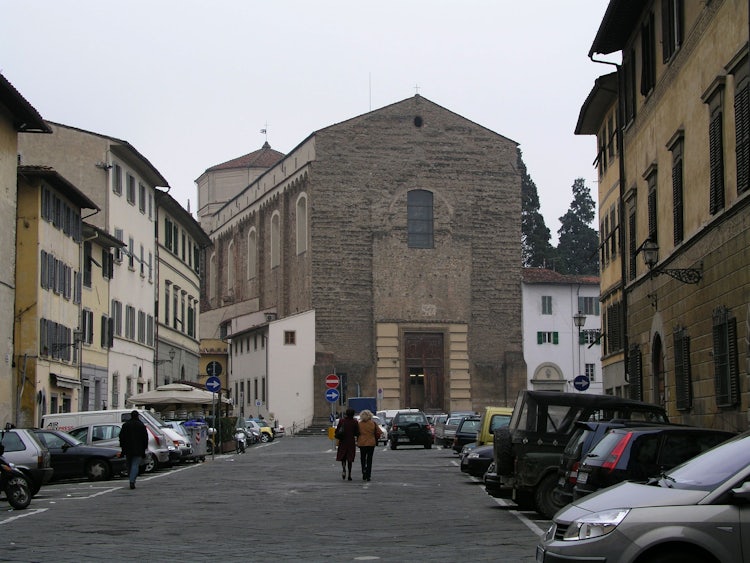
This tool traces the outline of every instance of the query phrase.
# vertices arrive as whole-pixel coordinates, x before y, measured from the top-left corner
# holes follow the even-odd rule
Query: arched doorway
[[[660,335],[656,333],[653,340],[651,357],[653,380],[653,402],[662,406],[666,406],[665,377],[663,351],[662,343]]]

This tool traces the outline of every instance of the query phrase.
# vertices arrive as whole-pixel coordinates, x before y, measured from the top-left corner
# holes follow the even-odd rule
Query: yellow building
[[[0,74],[0,222],[3,226],[3,235],[0,239],[0,262],[4,266],[0,272],[0,364],[0,426],[11,423],[19,426],[18,411],[19,397],[16,393],[14,351],[14,325],[16,238],[15,234],[17,195],[17,170],[18,138],[20,133],[52,133],[38,113],[23,97],[4,76]]]
[[[598,150],[602,296],[605,337],[603,364],[606,390],[664,405],[675,422],[735,430],[748,428],[750,355],[750,189],[748,182],[750,162],[750,73],[748,61],[748,3],[744,0],[638,2],[611,0],[589,53],[594,62],[603,62],[604,55],[620,53],[622,62],[608,67],[616,72],[600,77],[581,110],[576,134],[597,134]]]
[[[92,327],[81,314],[81,294],[88,267],[82,261],[82,230],[81,209],[99,209],[91,200],[51,168],[35,166],[18,166],[18,197],[16,231],[16,285],[14,351],[17,374],[17,395],[21,398],[17,422],[23,426],[39,426],[44,413],[76,411],[81,387],[80,372],[81,342],[87,339]]]

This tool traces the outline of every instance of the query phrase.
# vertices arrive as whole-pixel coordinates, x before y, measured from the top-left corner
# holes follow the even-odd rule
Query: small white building
[[[602,393],[601,349],[600,340],[601,321],[599,303],[599,278],[595,276],[564,275],[551,270],[538,268],[523,268],[522,299],[524,355],[527,366],[527,388],[533,390],[548,390],[573,392]],[[582,325],[577,327],[576,320]]]

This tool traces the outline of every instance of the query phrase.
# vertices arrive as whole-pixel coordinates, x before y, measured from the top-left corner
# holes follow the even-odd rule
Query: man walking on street
[[[130,489],[135,489],[135,484],[139,471],[141,460],[145,457],[148,446],[148,431],[140,418],[137,410],[131,411],[131,418],[123,424],[119,437],[120,445],[123,453],[127,458],[129,474]]]

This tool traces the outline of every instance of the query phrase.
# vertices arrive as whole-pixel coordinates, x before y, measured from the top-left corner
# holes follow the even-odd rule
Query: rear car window
[[[18,435],[11,432],[7,433],[3,436],[2,443],[6,452],[22,451],[26,450],[26,446]]]
[[[465,432],[477,432],[481,422],[477,419],[465,419],[461,425],[458,431]]]
[[[510,415],[493,415],[490,421],[490,431],[492,432],[499,428],[508,427],[510,420]]]
[[[400,424],[416,423],[425,424],[427,419],[422,415],[417,415],[410,414],[406,415],[399,415],[394,419]]]

